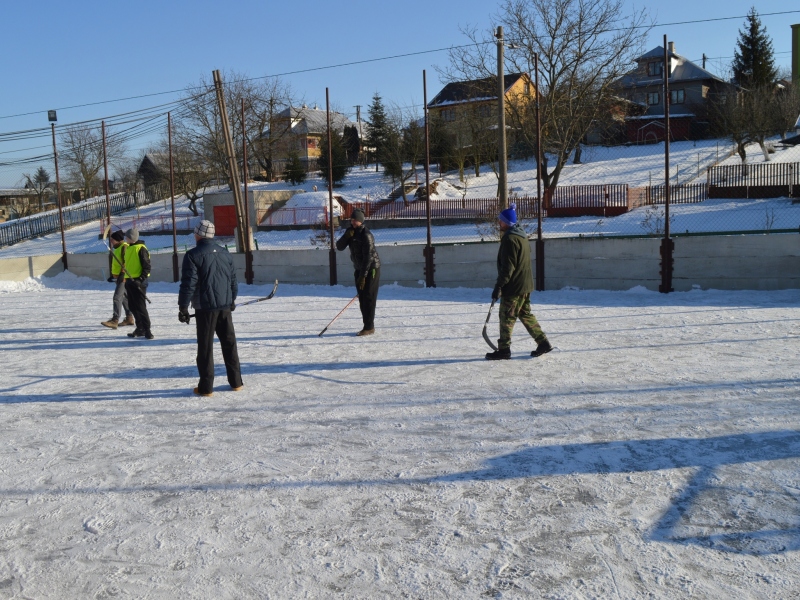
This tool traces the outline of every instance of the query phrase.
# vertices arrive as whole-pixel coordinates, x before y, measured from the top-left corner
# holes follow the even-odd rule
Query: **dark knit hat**
[[[198,236],[202,238],[206,238],[210,239],[214,238],[215,234],[215,225],[211,222],[207,220],[202,220],[194,229],[194,233]]]
[[[507,225],[514,226],[517,222],[516,204],[511,203],[508,208],[499,213],[498,219]]]
[[[124,241],[124,234],[122,230],[118,230],[118,231],[113,232],[110,237],[114,240],[120,242]]]
[[[133,227],[127,231],[126,232],[124,237],[132,242],[137,242],[139,238],[139,233],[137,228]]]
[[[363,210],[358,208],[351,213],[351,219],[353,219],[363,223],[365,220],[365,214]]]

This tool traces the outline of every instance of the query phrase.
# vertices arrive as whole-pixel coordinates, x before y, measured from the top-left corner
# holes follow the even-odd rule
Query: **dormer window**
[[[649,62],[647,66],[648,76],[654,77],[663,75],[663,61],[655,61],[653,62]]]

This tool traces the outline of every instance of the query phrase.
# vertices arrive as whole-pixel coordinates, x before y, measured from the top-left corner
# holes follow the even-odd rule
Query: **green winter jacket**
[[[502,296],[507,297],[525,295],[534,290],[531,262],[530,243],[525,232],[519,224],[518,224],[505,232],[501,239],[497,259],[498,277],[496,283],[501,288]]]

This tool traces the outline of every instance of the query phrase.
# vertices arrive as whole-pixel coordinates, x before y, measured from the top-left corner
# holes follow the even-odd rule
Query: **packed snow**
[[[155,340],[131,339],[98,323],[110,315],[113,286],[65,273],[53,278],[0,283],[3,372],[0,395],[4,415],[0,437],[0,596],[12,598],[323,598],[795,598],[800,585],[800,362],[800,291],[654,293],[638,288],[625,292],[563,290],[534,293],[534,312],[557,350],[531,360],[532,341],[517,324],[510,361],[487,362],[480,332],[488,310],[490,290],[381,287],[374,337],[353,337],[361,324],[357,308],[350,308],[324,335],[317,335],[353,296],[352,287],[281,285],[272,300],[238,308],[234,313],[245,388],[239,394],[229,391],[218,347],[215,395],[200,399],[189,392],[196,383],[194,328],[177,322],[177,285],[154,282],[149,291]],[[272,286],[241,286],[240,302],[266,295]]]

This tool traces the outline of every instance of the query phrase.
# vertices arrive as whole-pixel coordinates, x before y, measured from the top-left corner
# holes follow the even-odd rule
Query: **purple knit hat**
[[[517,223],[516,203],[510,203],[509,208],[499,212],[498,219],[507,225],[512,226]]]

